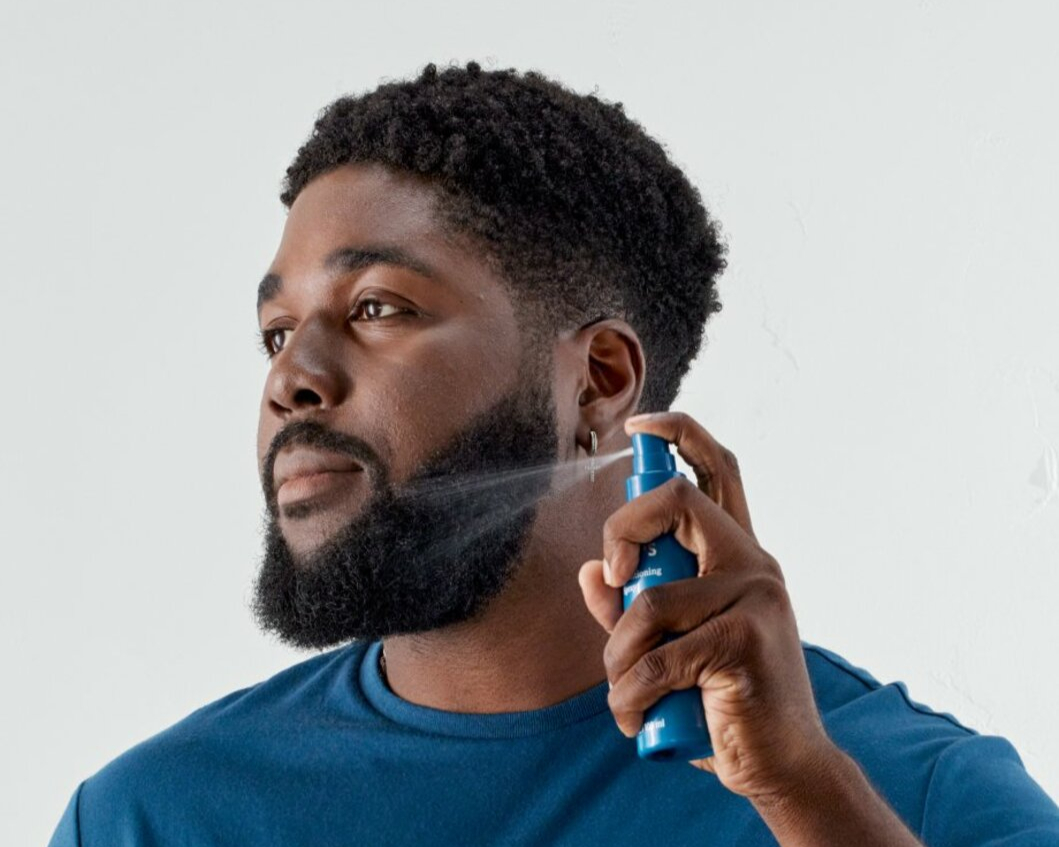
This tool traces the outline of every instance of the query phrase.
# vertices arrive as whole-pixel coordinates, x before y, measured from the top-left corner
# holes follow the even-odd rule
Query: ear
[[[634,330],[623,319],[611,318],[591,323],[581,328],[569,339],[571,359],[576,369],[576,401],[577,405],[576,438],[578,444],[588,452],[591,443],[590,430],[595,430],[600,446],[617,434],[626,439],[623,420],[635,413],[642,393],[646,366],[642,346]]]

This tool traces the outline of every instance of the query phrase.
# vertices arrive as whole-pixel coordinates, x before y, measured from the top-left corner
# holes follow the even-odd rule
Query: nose
[[[344,401],[349,389],[349,376],[344,366],[345,340],[341,333],[330,330],[321,315],[303,320],[295,330],[287,330],[282,350],[275,355],[267,378],[266,391],[269,407],[277,416],[286,417],[292,412],[307,408],[328,409],[337,407]]]

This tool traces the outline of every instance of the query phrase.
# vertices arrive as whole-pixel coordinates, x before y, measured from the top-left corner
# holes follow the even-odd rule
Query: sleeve
[[[79,813],[79,803],[81,791],[84,783],[83,780],[77,787],[68,803],[64,812],[49,842],[47,847],[81,847]]]
[[[928,784],[924,808],[921,839],[927,847],[1059,847],[1059,808],[1027,771],[1012,743],[1000,736],[974,734],[949,745],[938,758]]]

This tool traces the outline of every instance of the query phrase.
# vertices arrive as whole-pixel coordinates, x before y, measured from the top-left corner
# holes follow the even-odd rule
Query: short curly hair
[[[448,233],[472,240],[503,279],[529,335],[537,341],[554,338],[559,331],[611,316],[625,320],[639,336],[647,364],[638,411],[667,411],[700,347],[708,317],[721,309],[715,279],[725,268],[726,247],[698,192],[659,144],[623,112],[623,103],[606,103],[592,94],[580,95],[536,71],[484,70],[472,60],[463,67],[438,68],[429,62],[415,80],[386,82],[364,95],[341,97],[321,111],[310,135],[287,170],[280,199],[288,209],[312,178],[344,164],[373,162],[423,176],[438,188],[439,212]]]

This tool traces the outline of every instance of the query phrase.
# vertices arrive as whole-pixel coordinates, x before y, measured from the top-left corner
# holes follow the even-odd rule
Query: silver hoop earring
[[[590,430],[590,463],[589,467],[590,477],[590,482],[594,483],[596,467],[596,455],[598,443],[597,439],[597,435],[594,430]]]

